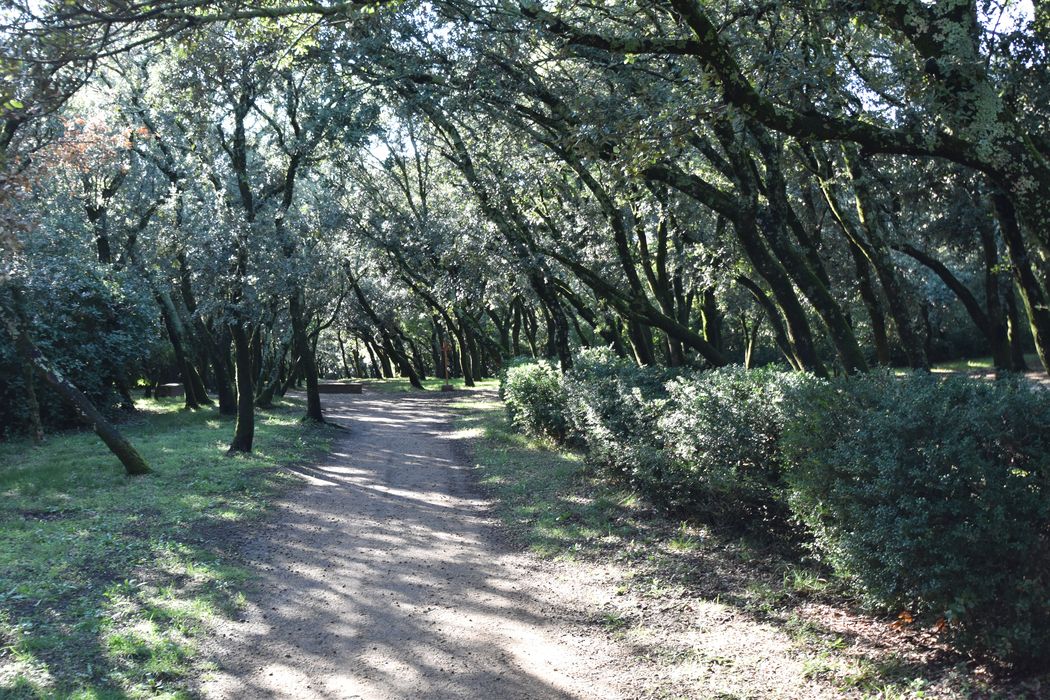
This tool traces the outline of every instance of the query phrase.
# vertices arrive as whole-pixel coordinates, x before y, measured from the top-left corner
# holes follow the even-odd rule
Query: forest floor
[[[982,379],[992,379],[996,377],[996,373],[991,356],[984,356],[975,358],[963,359],[935,364],[932,369],[933,372],[938,373],[964,375]],[[1038,356],[1034,353],[1029,353],[1024,356],[1025,361],[1028,368],[1023,374],[1026,379],[1034,385],[1050,389],[1050,376],[1043,370]]]
[[[330,420],[350,426],[325,459],[296,469],[305,483],[282,499],[260,529],[239,533],[243,541],[235,543],[253,574],[245,608],[238,619],[215,626],[204,648],[216,667],[200,689],[207,698],[504,698],[611,698],[624,696],[620,684],[630,666],[626,650],[588,620],[589,602],[573,580],[551,569],[547,562],[508,545],[490,518],[490,502],[481,496],[462,438],[453,431],[447,395],[374,393],[351,397],[325,396],[325,411]]]
[[[894,628],[891,620],[862,615],[817,572],[777,550],[662,517],[631,496],[595,482],[581,457],[513,434],[492,389],[443,395],[387,393],[370,386],[361,397],[325,397],[328,416],[351,427],[326,459],[297,469],[305,484],[283,498],[261,529],[230,534],[229,546],[240,552],[252,580],[243,614],[214,627],[205,648],[210,672],[199,691],[214,698],[687,698],[1040,698],[1047,679],[1010,682],[945,650],[929,631]]]
[[[231,426],[210,411],[179,412],[177,402],[150,403],[124,428],[156,468],[152,476],[128,480],[89,432],[52,436],[42,448],[14,442],[0,448],[0,698],[266,697],[383,698],[867,698],[1050,698],[1050,677],[1011,680],[947,651],[930,631],[894,628],[893,620],[865,615],[798,553],[663,516],[630,494],[597,480],[580,455],[523,437],[511,429],[490,381],[473,392],[389,393],[399,385],[368,385],[363,395],[325,395],[325,412],[348,431],[304,427],[297,403],[262,414],[254,457],[231,459],[221,456]]]
[[[260,521],[272,500],[296,484],[286,466],[326,453],[333,430],[303,425],[301,404],[292,400],[257,414],[254,454],[235,458],[224,456],[234,423],[213,409],[184,411],[181,399],[139,400],[137,412],[123,420],[121,429],[149,462],[154,473],[129,479],[118,462],[90,430],[73,430],[50,434],[41,446],[19,438],[0,443],[0,698],[72,698],[86,700],[185,696],[184,682],[197,672],[197,636],[209,619],[236,614],[242,601],[241,591],[251,572],[237,566],[214,534],[250,527],[242,523]]]

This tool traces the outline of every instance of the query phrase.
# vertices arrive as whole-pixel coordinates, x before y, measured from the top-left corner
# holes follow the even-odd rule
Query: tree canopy
[[[0,11],[2,262],[0,362],[4,424],[39,431],[101,409],[93,424],[129,403],[135,383],[181,382],[189,408],[217,401],[221,412],[238,417],[230,451],[251,451],[255,408],[300,383],[307,389],[309,419],[324,420],[317,388],[324,377],[404,376],[420,389],[426,376],[455,374],[471,384],[519,354],[551,358],[566,370],[580,348],[604,346],[640,365],[709,367],[779,363],[818,375],[863,373],[879,365],[926,369],[936,362],[987,354],[1001,373],[1050,366],[1049,6],[1009,0],[799,0],[791,2],[392,1],[149,2],[8,0]]]

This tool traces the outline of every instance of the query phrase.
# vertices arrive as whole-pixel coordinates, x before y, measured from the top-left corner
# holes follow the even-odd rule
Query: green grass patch
[[[984,356],[975,358],[966,358],[933,364],[933,371],[958,372],[972,372],[991,371],[993,368],[993,360],[991,356]],[[1024,357],[1026,363],[1031,370],[1038,370],[1041,366],[1038,357],[1035,353],[1027,353]]]
[[[461,438],[474,439],[474,460],[481,473],[480,481],[496,496],[498,515],[530,550],[544,556],[573,557],[608,548],[631,536],[635,531],[632,516],[636,502],[632,495],[612,489],[592,478],[590,470],[579,453],[554,447],[547,442],[514,432],[501,402],[472,398],[455,402],[451,405],[458,412],[457,425]]]
[[[257,414],[255,451],[251,456],[225,457],[234,422],[213,410],[183,411],[181,399],[139,402],[140,413],[121,427],[154,469],[152,474],[130,479],[94,433],[86,431],[51,435],[41,447],[22,440],[0,445],[0,698],[69,697],[73,698],[184,697],[184,683],[194,669],[194,636],[209,617],[235,611],[247,573],[228,560],[218,525],[256,518],[291,477],[278,468],[329,446],[329,429],[300,423],[301,406],[291,401]]]

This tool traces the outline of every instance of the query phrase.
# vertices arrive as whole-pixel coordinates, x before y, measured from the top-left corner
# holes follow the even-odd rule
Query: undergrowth
[[[797,548],[740,532],[676,518],[650,504],[644,498],[601,477],[581,452],[517,432],[495,396],[476,395],[454,401],[460,438],[470,441],[477,477],[493,498],[495,513],[513,540],[537,555],[576,566],[614,566],[623,574],[612,599],[593,612],[594,624],[626,642],[660,668],[661,677],[680,681],[647,689],[645,697],[675,697],[677,693],[720,687],[752,692],[753,682],[739,663],[719,649],[727,637],[755,634],[755,639],[735,642],[746,648],[781,639],[783,644],[761,650],[785,670],[784,689],[767,697],[792,698],[791,686],[817,684],[824,690],[813,697],[892,698],[1041,698],[1041,678],[1014,681],[988,674],[987,669],[891,625],[893,619],[875,619],[863,614],[848,590]],[[711,635],[697,633],[713,620],[742,622],[717,622]],[[683,680],[693,674],[698,685],[683,691]]]

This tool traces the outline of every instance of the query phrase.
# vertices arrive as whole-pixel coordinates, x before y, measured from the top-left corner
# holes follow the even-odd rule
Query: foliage
[[[160,330],[150,307],[151,301],[139,284],[124,275],[109,273],[73,256],[49,256],[41,260],[34,275],[29,278],[31,328],[37,344],[61,372],[70,379],[103,410],[114,411],[123,402],[113,386],[118,383],[133,385],[157,348]],[[23,365],[6,333],[0,332],[0,374],[11,379],[0,384],[0,432],[19,432],[27,426]],[[62,428],[77,424],[78,418],[36,377],[34,381],[41,408],[41,418],[46,426]]]
[[[965,355],[988,355],[996,372],[1024,370],[1028,350],[1050,371],[1050,316],[1045,262],[1050,240],[1050,146],[1043,134],[1050,109],[1047,13],[1043,5],[1000,0],[978,3],[891,2],[848,4],[609,0],[565,2],[226,3],[162,0],[97,12],[73,2],[12,2],[0,21],[6,55],[0,68],[0,283],[24,287],[31,335],[49,361],[105,409],[114,410],[124,388],[145,374],[184,381],[188,408],[216,393],[227,414],[236,409],[233,376],[242,395],[237,450],[251,450],[252,409],[304,380],[320,420],[316,375],[402,378],[423,389],[428,375],[455,376],[471,387],[522,353],[534,361],[509,368],[503,386],[514,425],[543,439],[584,444],[595,471],[669,509],[763,528],[784,518],[782,432],[856,418],[859,434],[878,433],[880,462],[817,460],[825,470],[871,469],[887,476],[927,464],[1002,464],[1021,424],[1041,414],[1006,418],[983,437],[953,435],[953,454],[908,432],[908,420],[941,419],[893,398],[901,387],[884,378],[829,384],[771,371],[692,371],[780,359],[815,376],[863,374],[873,363],[921,368]],[[0,339],[0,438],[23,429],[28,398],[22,364],[3,331]],[[37,387],[46,425],[69,426],[72,416],[48,389]],[[911,378],[901,382],[931,396],[927,411],[948,410],[944,390]],[[881,498],[896,507],[907,500],[888,476]],[[885,602],[908,587],[878,584],[871,595]],[[1020,500],[1035,477],[994,492]],[[865,555],[904,568],[878,547]],[[792,453],[809,465],[808,447],[795,441]],[[885,399],[860,395],[883,380]]]
[[[901,377],[880,373],[845,382],[804,387],[805,410],[789,426],[784,448],[790,462],[791,508],[812,532],[818,551],[874,605],[906,612],[921,622],[943,621],[945,631],[961,648],[986,653],[1021,666],[1045,665],[1050,656],[1050,447],[1050,404],[1043,392],[1019,381],[982,382],[917,374]]]
[[[639,367],[606,349],[583,351],[574,360],[573,369],[564,377],[569,419],[574,433],[579,435],[586,448],[588,461],[608,476],[627,484],[659,503],[666,502],[663,481],[667,466],[658,429],[658,422],[666,396],[664,382],[675,373],[665,368]]]
[[[565,376],[571,423],[586,445],[588,460],[615,478],[623,480],[654,503],[679,513],[719,523],[723,526],[773,533],[787,530],[787,509],[784,497],[779,439],[794,410],[793,396],[796,389],[816,379],[775,369],[746,370],[738,367],[701,371],[674,371],[652,368],[639,368],[605,351],[590,351],[577,357],[574,369]]]
[[[852,628],[849,605],[832,597],[838,588],[823,575],[784,557],[783,548],[768,549],[736,534],[661,517],[636,496],[590,471],[578,452],[523,435],[512,426],[500,405],[482,396],[459,397],[451,406],[456,414],[457,438],[471,441],[473,463],[485,488],[494,498],[494,512],[504,524],[509,535],[540,556],[573,561],[597,561],[612,570],[622,570],[615,596],[594,619],[626,637],[638,654],[650,654],[663,671],[660,684],[647,688],[654,693],[665,690],[670,697],[707,697],[727,694],[727,688],[739,688],[739,696],[755,696],[753,680],[735,660],[762,649],[757,658],[764,668],[781,652],[791,661],[777,665],[769,687],[761,696],[770,700],[824,692],[830,697],[899,698],[1037,698],[1041,682],[990,676],[981,666],[915,663],[887,641],[882,630],[861,617]],[[681,629],[686,617],[699,621],[717,618],[719,633],[692,638],[682,647]],[[706,659],[700,686],[686,691],[671,679],[695,679],[696,659]],[[841,611],[830,626],[822,624],[829,606]],[[725,644],[739,644],[745,654],[735,655]],[[843,637],[844,628],[857,631],[861,638]],[[780,642],[768,647],[771,626]],[[802,647],[803,678],[796,675]]]
[[[525,433],[537,437],[544,437],[561,443],[568,438],[567,399],[559,371],[551,362],[519,360],[508,365],[501,375],[500,390],[510,418],[514,426]]]
[[[670,375],[667,370],[640,368],[604,350],[582,352],[559,384],[557,371],[547,363],[519,364],[508,370],[504,391],[514,425],[528,434],[552,437],[552,424],[583,441],[587,459],[608,481],[624,483],[654,503],[692,517],[769,534],[795,534],[789,526],[789,506],[812,534],[817,551],[873,605],[905,611],[918,620],[942,623],[957,646],[1023,666],[1045,660],[1050,642],[1045,602],[1050,591],[1050,463],[1050,409],[1041,393],[1019,380],[987,382],[922,374],[875,373],[846,381],[828,381],[772,369],[727,368]]]
[[[784,529],[787,519],[780,449],[780,439],[785,427],[798,410],[795,393],[799,388],[817,382],[812,377],[771,368],[754,370],[732,367],[690,374],[675,379],[667,384],[668,396],[658,426],[668,464],[660,488],[665,491],[664,498],[691,513],[703,513],[719,522],[739,524],[755,530]]]

